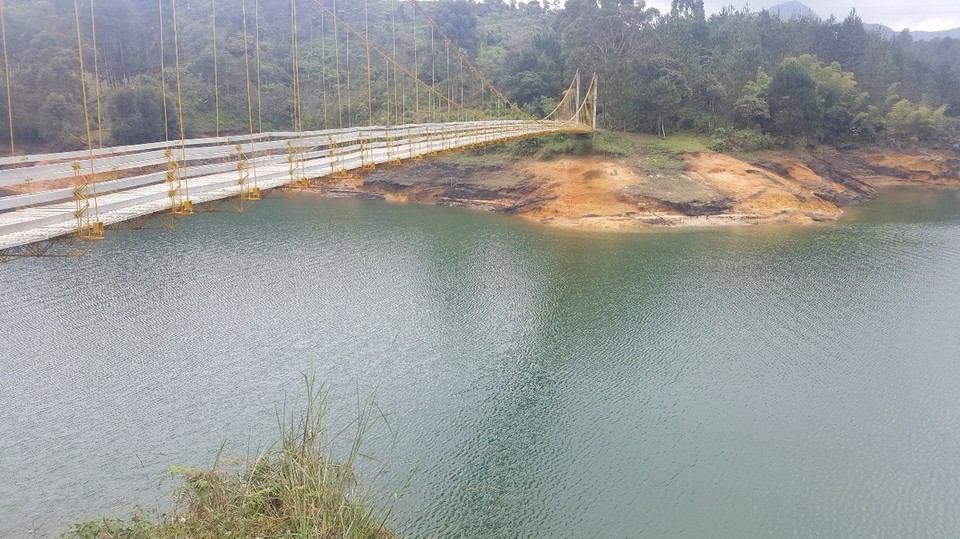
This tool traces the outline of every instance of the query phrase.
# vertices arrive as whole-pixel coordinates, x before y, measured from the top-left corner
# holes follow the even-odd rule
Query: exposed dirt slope
[[[413,202],[459,206],[511,213],[542,223],[561,226],[622,229],[647,226],[710,225],[745,223],[809,223],[839,218],[843,206],[871,198],[875,193],[874,186],[900,182],[960,186],[960,157],[948,152],[887,153],[876,151],[841,152],[830,148],[807,152],[763,152],[744,158],[723,154],[703,152],[683,154],[678,169],[644,169],[642,159],[596,157],[572,157],[546,161],[528,159],[488,165],[464,164],[428,160],[387,170],[379,170],[367,176],[320,180],[317,189],[330,196],[361,196]]]
[[[464,159],[429,159],[378,170],[370,174],[314,180],[314,190],[326,196],[367,197],[394,201],[459,206],[510,213],[542,223],[559,226],[620,229],[650,226],[715,225],[746,223],[809,223],[839,218],[843,206],[871,198],[876,192],[874,187],[894,183],[960,186],[960,153],[953,151],[898,151],[864,150],[846,151],[824,148],[808,151],[770,151],[741,156],[704,152],[669,154],[649,152],[640,143],[625,157],[584,156],[544,160],[534,158],[514,159],[487,153]],[[56,185],[30,184],[14,191],[67,186],[72,180],[64,180]]]

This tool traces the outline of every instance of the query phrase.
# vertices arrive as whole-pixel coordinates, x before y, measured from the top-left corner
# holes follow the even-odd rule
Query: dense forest
[[[854,11],[842,20],[802,18],[783,20],[768,13],[728,8],[707,17],[702,1],[674,0],[669,13],[646,7],[642,0],[579,0],[528,2],[442,0],[420,4],[493,84],[531,115],[547,114],[577,71],[599,74],[599,121],[606,129],[663,133],[679,130],[709,134],[718,148],[742,149],[822,143],[841,146],[876,141],[960,141],[960,40],[914,41],[907,31],[892,37],[868,30]],[[94,0],[50,0],[3,0],[4,35],[17,150],[77,148],[85,144],[77,33],[80,29],[94,143],[123,144],[164,139],[163,95],[167,95],[167,133],[178,133],[177,86],[187,135],[245,132],[252,117],[257,131],[295,127],[292,35],[296,30],[303,128],[308,129],[412,120],[410,113],[388,99],[369,98],[398,92],[391,82],[397,71],[379,59],[368,69],[365,44],[341,31],[335,38],[330,17],[312,0],[179,0],[175,34],[170,0]],[[339,18],[369,34],[371,42],[434,86],[465,77],[437,45],[437,39],[410,2],[389,0],[340,0],[335,7]],[[248,107],[246,74],[254,72],[259,100]],[[0,143],[9,144],[7,106],[0,111]],[[337,101],[331,97],[338,84],[345,94]],[[296,25],[291,24],[291,5],[297,8]],[[334,0],[321,0],[330,11]],[[5,83],[1,102],[8,103]],[[334,78],[335,65],[344,79]]]

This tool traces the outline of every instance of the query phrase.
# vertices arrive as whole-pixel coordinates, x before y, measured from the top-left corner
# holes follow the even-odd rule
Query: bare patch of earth
[[[703,152],[679,155],[676,167],[644,170],[642,160],[591,156],[542,161],[533,159],[515,160],[485,165],[452,163],[444,161],[420,161],[394,168],[378,170],[365,176],[318,179],[314,189],[329,196],[360,196],[396,201],[458,206],[509,213],[541,223],[558,226],[612,229],[639,228],[649,226],[705,226],[744,223],[811,223],[839,218],[842,206],[868,199],[876,193],[870,182],[882,172],[858,155],[840,157],[826,153],[767,152],[744,158],[723,154]]]
[[[463,161],[442,159],[416,160],[366,173],[313,179],[311,190],[324,196],[372,198],[393,201],[455,206],[514,214],[547,225],[604,229],[625,229],[655,226],[706,226],[751,223],[811,223],[839,218],[843,207],[874,197],[878,186],[893,184],[960,185],[960,154],[954,151],[866,149],[843,151],[827,148],[799,151],[764,151],[742,156],[705,152],[652,156],[640,149],[628,157],[584,156],[551,160],[517,159],[483,155]],[[13,192],[61,187],[73,184],[69,179],[45,185],[35,184],[7,190]],[[111,179],[106,172],[94,180]]]

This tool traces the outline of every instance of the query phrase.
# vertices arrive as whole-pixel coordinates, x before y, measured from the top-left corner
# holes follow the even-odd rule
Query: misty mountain
[[[931,40],[937,38],[944,38],[949,37],[955,39],[960,39],[960,28],[955,28],[953,29],[933,32],[917,31],[910,31],[912,37],[917,40]]]
[[[777,15],[784,20],[794,18],[809,18],[820,19],[819,15],[806,5],[796,0],[791,0],[764,9],[772,14]],[[960,39],[960,28],[938,31],[909,31],[914,40],[929,41],[938,38],[947,38]],[[870,31],[877,31],[888,37],[893,37],[901,33],[882,24],[864,23],[865,28]],[[833,14],[842,18],[846,14]]]
[[[788,20],[794,18],[809,18],[818,19],[820,18],[812,9],[798,1],[794,0],[790,0],[764,9],[772,15],[777,15],[783,20]]]
[[[925,41],[930,41],[937,38],[947,38],[960,39],[960,28],[940,31],[910,31],[910,35],[914,40]],[[870,31],[878,31],[888,37],[893,37],[901,33],[881,24],[872,24],[864,23],[865,28]]]

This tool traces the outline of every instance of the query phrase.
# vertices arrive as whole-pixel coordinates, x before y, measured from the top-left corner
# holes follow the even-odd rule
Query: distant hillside
[[[806,5],[796,0],[790,0],[764,9],[770,13],[778,16],[783,20],[788,20],[794,18],[799,18],[820,19],[819,15]],[[947,38],[960,39],[960,28],[938,31],[911,31],[910,33],[914,40],[923,41],[929,41],[938,38]],[[899,34],[900,32],[881,24],[865,23],[865,28],[870,31],[878,31],[882,34],[888,37],[893,37]]]
[[[933,32],[917,31],[910,31],[911,35],[914,39],[921,40],[931,40],[937,38],[944,38],[949,37],[955,39],[960,39],[960,28],[955,28],[953,29]]]
[[[939,38],[947,38],[960,39],[960,28],[940,31],[910,31],[910,34],[914,40],[925,41],[930,41]],[[882,34],[888,37],[892,37],[901,33],[884,25],[878,24],[868,24],[864,23],[865,28],[870,31],[878,31]]]
[[[819,19],[819,16],[809,7],[795,0],[791,0],[763,9],[774,15],[778,15],[781,19],[786,20],[794,18],[804,18]]]
[[[917,41],[932,41],[935,39],[949,37],[955,39],[960,39],[960,28],[955,28],[951,30],[940,30],[936,32],[924,32],[920,30],[910,30],[910,36]],[[892,37],[900,33],[892,28],[879,24],[863,24],[864,28],[871,31],[878,31],[882,34],[888,37]]]
[[[415,3],[408,0],[369,0],[369,15],[354,2],[339,2],[335,32],[330,7],[307,0],[259,0],[260,11],[244,9],[241,1],[110,0],[96,3],[97,52],[94,56],[90,6],[80,12],[80,36],[84,52],[83,79],[79,75],[76,10],[62,9],[70,0],[2,0],[10,80],[0,74],[0,148],[9,147],[11,122],[18,147],[48,152],[84,148],[87,129],[107,144],[122,145],[159,141],[179,132],[179,114],[163,115],[163,108],[182,109],[186,136],[248,132],[254,109],[257,131],[290,131],[301,121],[305,130],[404,123],[463,117],[459,107],[482,106],[485,113],[503,114],[503,103],[479,87],[473,65],[507,98],[535,118],[552,112],[575,72],[599,74],[597,123],[607,129],[653,133],[679,129],[718,135],[719,144],[747,147],[816,143],[854,144],[892,137],[896,140],[960,139],[960,40],[902,40],[863,30],[860,19],[823,19],[799,1],[763,0],[751,4],[774,9],[770,17],[735,9],[706,18],[693,0],[675,1],[679,14],[656,17],[643,1],[567,0],[562,9],[544,9],[541,2],[439,0]],[[244,27],[259,32],[259,43],[244,39]],[[256,87],[256,107],[248,106],[248,89]],[[292,26],[292,5],[305,8]],[[218,38],[214,48],[212,26],[215,8]],[[367,53],[366,40],[386,57]],[[454,46],[434,36],[439,27]],[[180,6],[176,26],[169,6]],[[419,8],[427,11],[437,27],[429,25]],[[290,34],[299,35],[295,58]],[[343,25],[364,30],[350,34]],[[747,0],[721,0],[736,5]]]

